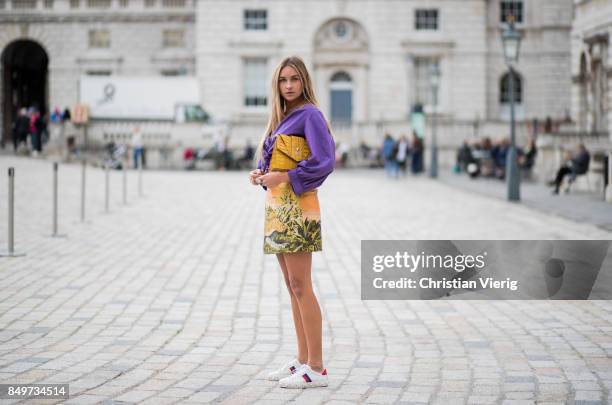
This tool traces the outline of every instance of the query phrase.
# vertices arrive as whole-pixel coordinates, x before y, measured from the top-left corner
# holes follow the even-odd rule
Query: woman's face
[[[289,103],[294,101],[300,98],[302,94],[302,84],[300,80],[299,76],[297,72],[294,68],[290,66],[286,66],[281,70],[279,80],[279,90],[282,97]]]

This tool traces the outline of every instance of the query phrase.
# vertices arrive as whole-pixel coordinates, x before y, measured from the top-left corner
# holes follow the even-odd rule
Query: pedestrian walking
[[[422,140],[417,136],[416,132],[413,132],[412,142],[411,149],[411,170],[413,174],[417,174],[423,172],[423,158],[424,148]]]
[[[37,107],[33,107],[32,112],[30,118],[30,130],[32,149],[32,156],[38,156],[42,152],[43,138],[45,135],[46,127],[45,118],[41,112]]]
[[[396,162],[395,157],[396,148],[395,150],[396,143],[392,136],[387,132],[383,141],[382,150],[382,154],[384,161],[384,166],[386,174],[390,177],[394,175]]]
[[[132,133],[131,144],[133,151],[133,163],[134,169],[137,169],[141,163],[144,169],[144,159],[143,152],[144,154],[144,149],[141,130],[140,131],[140,126],[136,125],[134,128]]]
[[[395,158],[397,165],[397,171],[401,173],[402,177],[406,175],[406,167],[407,159],[409,151],[409,146],[407,138],[405,135],[402,135],[399,140],[397,144],[397,152]]]
[[[14,150],[16,153],[22,143],[27,143],[27,136],[29,131],[30,123],[26,108],[20,108],[18,115],[13,124],[13,138]]]
[[[297,339],[297,356],[277,370],[269,374],[268,378],[279,382],[279,386],[285,388],[304,388],[328,386],[327,370],[323,367],[322,342],[322,318],[320,308],[312,286],[311,274],[312,252],[322,251],[320,212],[317,190],[335,167],[335,144],[327,120],[319,109],[310,75],[302,59],[294,55],[283,60],[277,67],[272,77],[271,111],[267,127],[258,149],[258,168],[250,173],[250,183],[262,185],[267,192],[265,208],[264,254],[276,254],[291,300],[293,318]]]

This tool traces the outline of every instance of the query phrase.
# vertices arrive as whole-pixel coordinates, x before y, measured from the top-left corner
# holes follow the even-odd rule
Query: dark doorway
[[[1,143],[3,148],[6,144],[11,144],[13,135],[11,128],[20,107],[36,107],[44,116],[48,111],[48,100],[47,79],[49,58],[46,52],[40,44],[30,40],[17,40],[7,45],[3,51],[1,59],[3,68],[2,87],[3,91],[2,98],[2,113],[3,118]]]

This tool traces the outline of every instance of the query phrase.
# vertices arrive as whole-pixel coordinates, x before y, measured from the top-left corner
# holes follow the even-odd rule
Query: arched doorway
[[[331,79],[330,88],[331,114],[331,123],[350,124],[352,120],[352,98],[353,94],[352,85],[352,80],[349,74],[343,71],[341,71],[334,74]]]
[[[325,21],[315,32],[313,48],[314,71],[315,81],[318,87],[317,91],[321,96],[321,108],[328,113],[334,130],[334,135],[341,139],[346,139],[353,136],[354,123],[367,121],[369,112],[368,104],[368,74],[370,57],[369,52],[369,39],[364,27],[357,21],[344,17],[338,17]]]
[[[47,53],[41,45],[31,40],[16,40],[8,45],[3,51],[1,58],[3,75],[2,76],[2,115],[3,119],[2,128],[2,145],[12,143],[12,123],[20,107],[35,107],[44,115],[48,110],[48,84],[47,80],[49,59]]]

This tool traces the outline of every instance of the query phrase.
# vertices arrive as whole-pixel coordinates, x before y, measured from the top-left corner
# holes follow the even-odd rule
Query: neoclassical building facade
[[[612,37],[612,2],[603,0],[576,0],[575,17],[572,34],[572,77],[573,87],[572,108],[574,120],[579,131],[587,133],[609,134],[612,127],[612,48],[610,44]]]
[[[261,134],[268,109],[268,95],[272,70],[285,55],[301,55],[312,73],[322,110],[331,121],[340,140],[355,143],[362,139],[376,144],[385,130],[397,135],[411,132],[413,112],[422,110],[429,119],[434,110],[429,82],[430,67],[437,64],[442,75],[436,111],[440,142],[451,147],[472,136],[506,137],[508,112],[508,72],[503,60],[500,34],[506,14],[512,13],[523,36],[516,86],[518,119],[546,118],[561,119],[569,113],[571,102],[571,53],[570,40],[573,0],[299,0],[4,0],[0,2],[0,49],[2,53],[2,128],[4,141],[18,105],[38,104],[41,108],[67,107],[77,102],[79,75],[197,75],[203,106],[213,117],[231,124],[233,141],[240,145],[247,138],[255,141]],[[519,137],[526,130],[519,125]]]
[[[433,110],[428,74],[430,65],[437,64],[441,73],[437,112],[441,141],[452,146],[473,135],[507,136],[508,104],[508,71],[503,58],[500,34],[505,15],[512,13],[523,36],[517,83],[517,112],[519,119],[546,118],[561,119],[570,113],[570,37],[573,0],[388,0],[306,0],[299,2],[284,0],[232,1],[204,0],[197,3],[197,71],[201,81],[204,105],[214,114],[230,120],[249,133],[255,132],[265,118],[270,77],[275,66],[283,57],[296,54],[304,58],[313,75],[321,107],[342,139],[354,141],[358,139],[380,140],[383,132],[388,130],[397,135],[411,131],[411,112],[422,108],[427,115]]]
[[[122,75],[131,76],[154,75],[195,75],[195,0],[0,0],[0,43],[2,78],[0,85],[2,97],[2,139],[6,144],[10,138],[10,124],[19,107],[35,106],[43,110],[51,110],[56,106],[63,110],[78,102],[78,84],[80,75]]]

